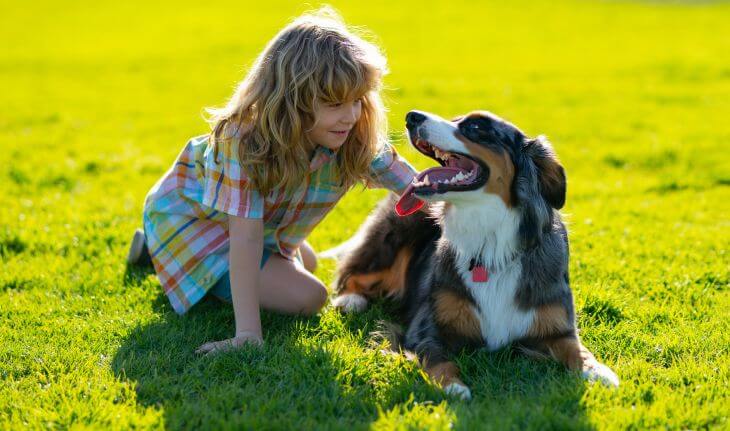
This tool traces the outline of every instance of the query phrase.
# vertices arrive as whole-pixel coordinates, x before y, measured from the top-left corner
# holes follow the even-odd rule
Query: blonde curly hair
[[[382,77],[388,72],[385,58],[376,46],[350,31],[336,12],[329,7],[298,17],[274,37],[259,56],[225,107],[218,109],[208,108],[212,130],[209,141],[214,147],[214,157],[218,158],[218,145],[233,145],[237,147],[241,162],[251,180],[251,185],[264,195],[275,188],[295,186],[309,170],[310,157],[316,146],[305,133],[314,126],[317,120],[315,115],[318,104],[338,103],[360,99],[362,103],[362,114],[343,146],[337,152],[337,163],[341,183],[348,187],[359,181],[369,182],[369,165],[387,139],[387,129],[385,109],[379,94],[382,84]]]

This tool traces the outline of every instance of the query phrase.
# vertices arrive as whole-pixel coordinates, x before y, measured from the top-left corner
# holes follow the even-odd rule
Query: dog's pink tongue
[[[406,216],[411,214],[417,211],[424,206],[425,202],[419,199],[414,196],[413,191],[416,188],[412,185],[414,184],[410,184],[403,193],[400,198],[396,204],[395,209],[397,215],[401,216]]]

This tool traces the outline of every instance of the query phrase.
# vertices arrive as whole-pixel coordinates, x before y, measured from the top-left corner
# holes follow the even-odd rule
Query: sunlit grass
[[[142,199],[190,137],[207,131],[200,109],[223,103],[246,67],[273,33],[304,8],[295,2],[138,3],[44,2],[6,4],[0,15],[0,163],[3,196],[0,223],[0,427],[282,428],[490,429],[637,428],[727,428],[730,339],[728,285],[730,143],[730,7],[727,3],[657,2],[372,2],[362,6],[333,2],[349,22],[370,28],[389,56],[392,74],[386,79],[392,134],[402,153],[421,168],[430,164],[404,144],[401,131],[405,112],[415,108],[451,116],[474,109],[488,109],[514,122],[530,135],[548,135],[567,169],[570,184],[566,212],[571,232],[571,276],[584,343],[619,374],[623,385],[616,392],[588,385],[555,364],[529,360],[509,352],[464,354],[456,357],[475,396],[470,404],[447,399],[410,362],[380,356],[367,335],[388,312],[381,303],[361,316],[342,316],[329,309],[310,320],[263,314],[266,346],[202,359],[192,352],[203,342],[229,336],[234,328],[232,311],[207,301],[180,318],[172,312],[154,275],[139,269],[126,273],[123,260],[132,230],[141,224]],[[333,246],[353,233],[383,191],[353,191],[310,238],[318,249]],[[317,275],[331,282],[333,265],[324,262]]]

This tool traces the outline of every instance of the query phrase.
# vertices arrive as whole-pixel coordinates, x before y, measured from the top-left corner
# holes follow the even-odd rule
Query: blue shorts
[[[232,302],[232,298],[230,280],[230,272],[226,271],[224,275],[220,278],[208,292],[210,294],[222,301],[228,302]],[[262,255],[260,266],[261,270],[264,267],[271,255],[277,252],[264,248]],[[302,261],[301,254],[297,252],[296,257],[300,262]]]

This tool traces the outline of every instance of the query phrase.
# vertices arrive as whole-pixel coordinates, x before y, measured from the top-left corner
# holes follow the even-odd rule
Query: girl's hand
[[[227,340],[209,342],[202,345],[196,350],[196,354],[204,354],[209,355],[224,351],[232,350],[240,347],[247,343],[259,346],[263,344],[262,337],[252,332],[245,332]]]

